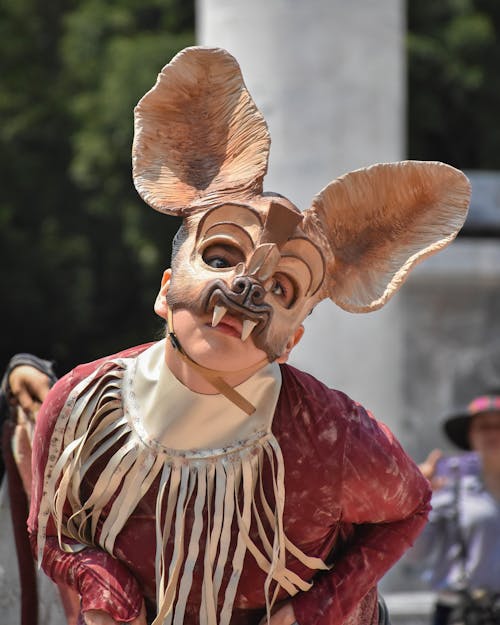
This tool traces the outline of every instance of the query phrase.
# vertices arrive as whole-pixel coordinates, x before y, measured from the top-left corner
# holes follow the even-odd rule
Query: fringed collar
[[[184,449],[179,412],[165,413],[162,427],[155,428],[153,414],[168,399],[159,388],[154,399],[145,403],[139,395],[163,381],[152,364],[159,353],[156,346],[141,362],[136,358],[110,360],[74,388],[58,418],[50,444],[39,517],[39,563],[42,558],[48,519],[51,515],[57,528],[61,549],[83,549],[87,545],[96,546],[113,555],[116,538],[150,487],[157,481],[156,514],[156,552],[155,567],[157,615],[152,625],[182,625],[203,535],[204,544],[202,594],[199,610],[200,625],[229,625],[246,551],[250,552],[266,576],[264,590],[268,617],[281,587],[290,595],[311,586],[286,567],[287,551],[310,569],[327,569],[321,560],[304,554],[286,538],[283,523],[285,495],[283,457],[278,443],[271,431],[272,414],[265,409],[264,402],[277,400],[276,374],[270,371],[248,382],[248,390],[256,394],[261,409],[256,423],[252,425],[239,415],[225,413],[222,421],[234,419],[237,437],[233,441],[232,430],[222,428],[210,438],[193,437],[190,450]],[[183,405],[189,404],[191,413],[186,431],[190,431],[205,403],[213,405],[205,414],[217,420],[217,396],[194,397],[184,391],[180,393]],[[104,465],[88,498],[81,500],[81,486],[86,474],[97,461]],[[177,401],[178,382],[171,379],[167,383],[173,394],[172,405]],[[266,494],[263,485],[263,473],[270,477],[272,496]],[[65,536],[80,542],[80,546],[69,546]],[[173,553],[167,554],[167,542],[173,537]],[[208,449],[199,446],[209,443],[226,446]],[[251,529],[259,535],[259,546],[251,538]],[[192,525],[186,522],[188,508],[192,510]],[[222,582],[225,572],[231,573],[226,587]],[[174,443],[183,446],[182,450],[171,449]],[[133,371],[142,372],[134,382]],[[245,440],[240,439],[243,431],[249,437]]]

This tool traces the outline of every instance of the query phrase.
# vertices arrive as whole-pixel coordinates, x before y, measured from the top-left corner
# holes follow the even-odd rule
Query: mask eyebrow
[[[230,203],[218,205],[204,213],[196,226],[195,239],[200,240],[210,228],[216,225],[225,224],[233,224],[241,228],[248,230],[255,230],[255,237],[257,237],[262,228],[263,219],[255,209],[245,205]]]
[[[254,242],[250,234],[240,225],[230,222],[224,222],[222,223],[216,223],[212,225],[204,232],[203,236],[200,240],[201,244],[204,244],[209,241],[218,237],[221,239],[227,239],[228,242],[232,241],[237,242],[243,246],[248,253],[254,246]]]
[[[318,247],[310,240],[304,237],[299,237],[288,240],[281,251],[282,258],[288,258],[290,263],[293,260],[307,267],[311,280],[308,291],[309,295],[315,294],[323,282],[325,274],[325,263],[323,255]]]
[[[260,244],[269,243],[275,243],[280,249],[292,235],[297,226],[301,222],[303,218],[302,214],[279,203],[275,202],[271,202],[266,218],[263,230],[259,242]]]

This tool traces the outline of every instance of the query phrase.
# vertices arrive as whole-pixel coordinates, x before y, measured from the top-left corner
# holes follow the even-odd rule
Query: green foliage
[[[57,359],[60,371],[127,346],[156,338],[162,325],[151,310],[163,268],[170,263],[170,243],[179,221],[159,214],[144,205],[132,185],[130,156],[133,133],[133,108],[141,96],[153,85],[159,70],[180,49],[194,42],[194,2],[177,0],[101,0],[36,2],[32,0],[0,0],[0,33],[4,50],[0,68],[0,165],[2,173],[2,191],[0,197],[0,243],[3,334],[0,352],[0,363],[4,364],[14,352],[24,350]]]
[[[0,120],[0,168],[2,179],[0,198],[0,249],[3,335],[0,347],[0,367],[17,351],[26,350],[57,359],[61,372],[76,364],[155,337],[162,328],[151,309],[162,269],[170,263],[170,240],[179,223],[144,206],[132,185],[130,156],[133,131],[133,106],[154,83],[158,70],[180,49],[194,42],[194,0],[0,0]],[[464,168],[500,169],[500,73],[500,3],[496,0],[408,0],[409,118],[409,149],[411,158],[440,159]]]
[[[500,107],[500,29],[500,4],[494,0],[442,0],[434,1],[408,0],[408,144],[410,158],[442,160],[466,169],[500,169],[500,125],[497,120]]]

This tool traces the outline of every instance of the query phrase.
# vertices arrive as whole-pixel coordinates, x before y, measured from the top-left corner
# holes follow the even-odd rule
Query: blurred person
[[[7,437],[13,440],[14,448],[25,449],[27,439],[31,442],[33,429],[37,412],[51,387],[57,379],[54,370],[53,363],[28,353],[19,353],[11,358],[4,373],[0,386],[0,427],[3,431],[8,432]],[[29,477],[31,459],[23,460],[19,452],[17,464],[24,480],[28,480],[25,491],[29,492],[30,488]],[[0,481],[3,477],[5,468],[3,458],[0,458]]]
[[[466,408],[447,417],[443,423],[444,433],[453,444],[465,453],[445,458],[440,450],[434,450],[420,466],[423,473],[430,481],[433,489],[432,506],[429,522],[413,549],[407,554],[406,561],[424,568],[423,577],[437,596],[433,624],[470,623],[474,625],[500,623],[500,390],[494,390],[475,397]]]
[[[314,197],[311,207],[302,212],[283,196],[262,191],[270,141],[265,121],[246,90],[237,61],[224,50],[196,47],[183,50],[161,71],[156,84],[136,106],[133,154],[133,179],[141,197],[156,210],[185,219],[173,243],[172,267],[164,272],[154,309],[166,324],[166,338],[79,366],[58,381],[47,397],[37,418],[33,491],[29,528],[40,564],[53,579],[70,584],[81,596],[82,618],[87,625],[153,624],[194,625],[342,625],[378,624],[377,582],[415,540],[425,523],[431,497],[428,483],[385,425],[345,394],[286,364],[287,357],[304,333],[302,322],[318,302],[328,297],[350,312],[368,312],[384,305],[402,284],[412,266],[452,241],[465,219],[471,190],[463,173],[439,162],[409,162],[373,165],[333,181]]]
[[[2,442],[0,458],[0,481],[5,479],[4,489],[8,493],[10,513],[18,567],[21,596],[20,617],[20,625],[36,625],[41,622],[40,618],[46,619],[48,614],[52,615],[51,621],[44,620],[43,625],[62,625],[59,611],[51,609],[50,605],[55,597],[50,588],[51,582],[37,576],[26,527],[31,495],[32,476],[31,467],[33,436],[37,414],[43,401],[57,379],[54,368],[54,363],[29,353],[19,353],[11,358],[3,375],[0,387],[0,427]],[[67,625],[76,625],[79,609],[78,596],[68,586],[59,584],[58,589]]]

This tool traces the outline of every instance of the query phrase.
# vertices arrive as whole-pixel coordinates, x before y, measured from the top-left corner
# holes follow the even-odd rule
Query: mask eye
[[[234,267],[239,263],[244,261],[244,254],[237,248],[231,245],[215,244],[207,247],[203,252],[202,257],[205,264],[215,269],[224,269]]]
[[[283,273],[276,273],[273,277],[270,292],[280,303],[280,304],[286,308],[290,308],[296,300],[296,287],[294,282],[290,277]]]

